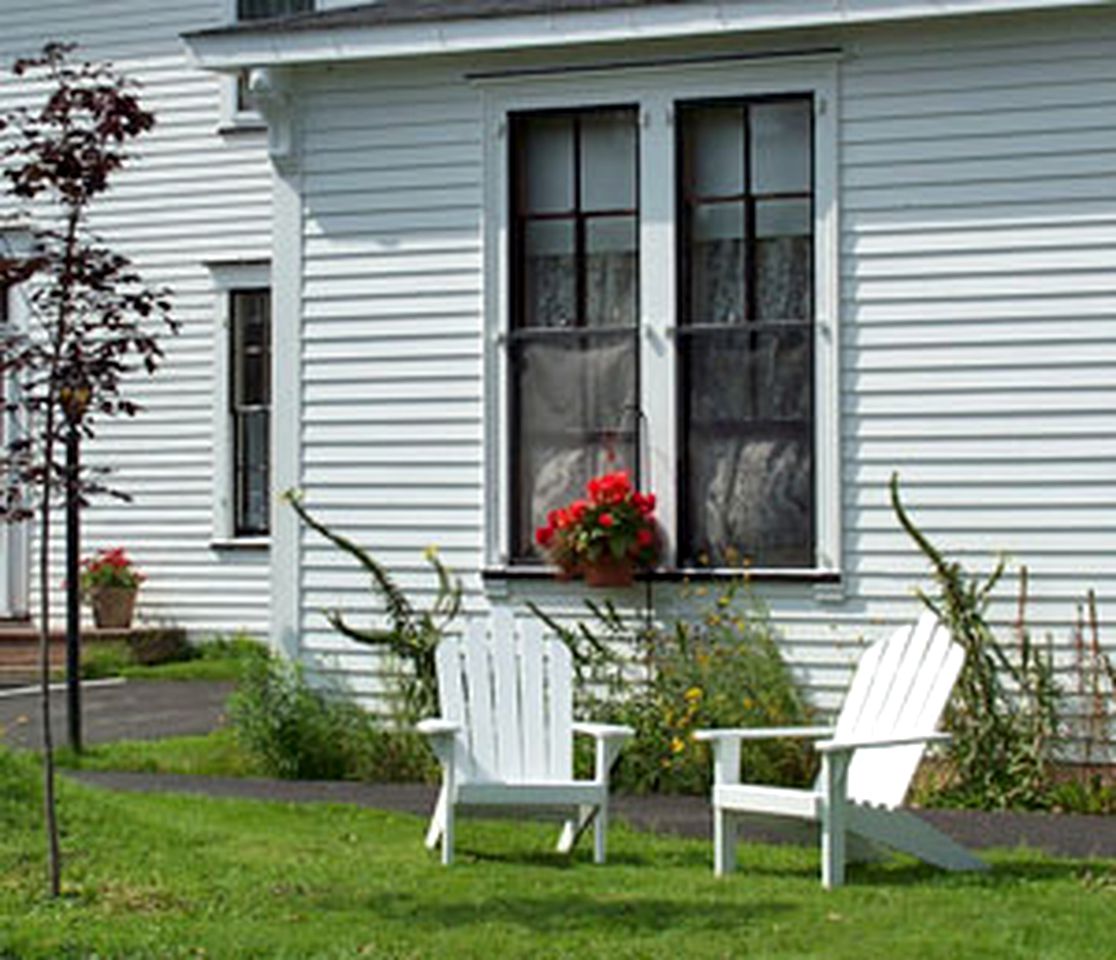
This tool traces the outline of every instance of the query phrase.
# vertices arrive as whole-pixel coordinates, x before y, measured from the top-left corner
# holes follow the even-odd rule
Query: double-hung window
[[[269,289],[247,289],[230,291],[229,328],[230,363],[229,414],[231,421],[233,516],[233,532],[235,536],[266,536],[269,530],[270,490],[270,436],[271,299]]]
[[[273,492],[271,428],[273,391],[272,358],[272,305],[270,265],[261,261],[209,262],[214,288],[215,349],[214,354],[214,507],[213,546],[220,548],[264,547],[268,541]]]
[[[638,461],[638,328],[639,324],[638,111],[629,107],[516,115],[511,120],[513,217],[512,320],[508,345],[511,371],[514,513],[512,520],[514,557],[525,560],[533,554],[533,531],[548,510],[579,495],[590,477],[610,466],[634,466]]]
[[[830,575],[839,572],[840,543],[837,336],[835,69],[831,63],[661,69],[626,78],[621,70],[561,84],[550,78],[490,92],[490,200],[499,212],[487,241],[493,282],[488,303],[496,344],[490,449],[490,560],[531,566],[541,560],[531,536],[550,511],[578,496],[590,475],[624,466],[659,498],[668,567],[732,569]]]

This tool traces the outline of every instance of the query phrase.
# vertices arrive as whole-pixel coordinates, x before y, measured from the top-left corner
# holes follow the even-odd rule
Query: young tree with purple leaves
[[[30,249],[21,257],[0,249],[0,290],[18,284],[28,306],[25,328],[4,330],[0,358],[0,375],[13,386],[5,406],[20,419],[21,429],[5,443],[1,513],[6,522],[37,520],[41,700],[43,737],[44,807],[51,895],[59,895],[61,875],[50,719],[50,550],[52,513],[71,491],[83,503],[96,493],[128,498],[107,485],[104,473],[68,468],[64,454],[71,431],[88,440],[102,417],[135,416],[139,406],[125,395],[134,372],[154,373],[162,357],[158,335],[178,329],[170,313],[168,291],[147,287],[128,259],[112,250],[90,229],[89,211],[127,161],[129,143],[154,127],[154,116],[141,107],[134,84],[107,64],[72,61],[72,46],[51,43],[36,57],[16,61],[13,74],[43,85],[45,101],[35,107],[19,107],[0,115],[0,167],[5,192],[16,207],[11,216],[30,239]]]

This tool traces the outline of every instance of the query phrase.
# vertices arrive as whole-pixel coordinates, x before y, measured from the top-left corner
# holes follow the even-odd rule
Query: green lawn
[[[141,741],[123,741],[87,747],[79,757],[67,748],[59,749],[57,760],[61,767],[91,770],[239,777],[261,776],[265,773],[249,754],[239,746],[232,730],[223,728],[209,734]]]
[[[744,846],[741,873],[723,882],[711,877],[709,845],[614,829],[611,864],[594,868],[582,854],[571,860],[549,852],[555,831],[539,825],[466,821],[461,825],[458,865],[444,870],[421,846],[423,823],[415,818],[337,806],[299,806],[168,796],[116,795],[64,783],[62,794],[66,894],[57,904],[44,899],[40,830],[30,784],[31,760],[0,757],[0,956],[25,958],[112,957],[447,957],[641,957],[1010,958],[1105,958],[1116,954],[1116,863],[1082,864],[1015,853],[997,854],[987,875],[950,876],[904,862],[853,870],[851,886],[827,895],[818,888],[816,852]]]

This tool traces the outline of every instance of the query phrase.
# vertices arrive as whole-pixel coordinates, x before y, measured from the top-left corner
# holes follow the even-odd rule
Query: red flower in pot
[[[632,485],[629,471],[621,470],[591,478],[586,487],[587,496],[549,514],[547,524],[536,530],[536,542],[562,571],[561,576],[567,579],[582,574],[590,586],[625,586],[631,584],[636,570],[653,566],[659,558],[660,540],[654,514],[656,502],[654,494],[637,492]]]

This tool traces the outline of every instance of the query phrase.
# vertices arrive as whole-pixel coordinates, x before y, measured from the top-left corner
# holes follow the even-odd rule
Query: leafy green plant
[[[813,723],[813,714],[780,654],[778,638],[767,611],[742,579],[713,590],[691,589],[692,615],[668,624],[657,624],[643,611],[627,619],[610,603],[589,605],[593,623],[580,622],[571,630],[535,606],[531,608],[568,644],[578,667],[580,709],[597,720],[631,725],[636,737],[626,745],[613,778],[618,789],[636,792],[707,794],[713,773],[708,746],[692,739],[696,729],[715,727],[799,726]],[[799,741],[774,740],[745,743],[741,762],[750,779],[791,786],[803,785],[812,779],[816,767],[808,746]],[[633,647],[641,681],[632,684],[632,663],[611,652],[626,645]]]
[[[136,663],[127,642],[113,643],[99,643],[95,645],[87,645],[83,653],[81,664],[81,674],[84,679],[98,679],[119,676],[128,668]]]
[[[274,658],[250,662],[238,689],[228,701],[228,714],[239,743],[258,760],[267,774],[288,779],[344,779],[354,765],[354,744],[366,730],[372,720],[354,705],[330,698],[308,685],[300,665]]]
[[[311,686],[300,665],[276,658],[252,658],[245,661],[245,671],[237,690],[229,700],[228,715],[237,741],[265,774],[286,779],[341,779],[380,782],[430,780],[434,774],[433,758],[417,733],[382,729],[376,718],[343,697]]]
[[[388,650],[406,663],[411,671],[398,677],[399,687],[396,715],[401,724],[410,724],[437,711],[437,685],[434,652],[446,629],[461,611],[462,586],[460,580],[452,576],[433,549],[426,551],[426,558],[433,568],[437,578],[438,589],[433,605],[427,610],[417,610],[383,566],[361,547],[314,518],[305,507],[300,492],[286,491],[284,497],[304,523],[355,559],[370,576],[372,588],[383,600],[390,627],[362,629],[350,625],[339,611],[326,611],[326,617],[332,627],[346,637],[359,643]]]
[[[1003,576],[1006,564],[1001,558],[988,577],[970,575],[959,562],[947,560],[912,520],[900,501],[898,475],[893,473],[890,484],[891,505],[901,525],[930,562],[938,593],[934,598],[919,590],[920,599],[933,610],[965,651],[966,661],[946,714],[945,727],[953,736],[945,751],[945,772],[931,792],[933,801],[982,808],[1022,808],[1044,806],[1050,785],[1051,750],[1059,727],[1060,694],[1054,678],[1053,657],[1033,640],[1025,622],[1027,571],[1022,570],[1015,650],[999,642],[985,616],[993,591]]]

